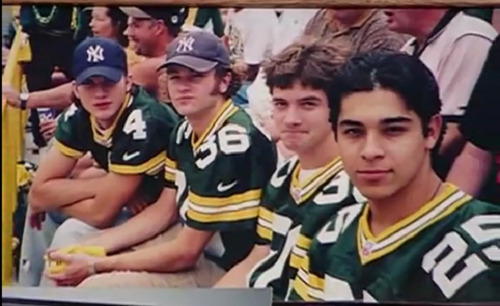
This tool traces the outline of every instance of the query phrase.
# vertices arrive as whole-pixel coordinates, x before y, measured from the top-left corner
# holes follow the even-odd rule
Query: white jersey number
[[[451,232],[445,235],[444,239],[423,257],[422,267],[427,273],[431,273],[434,281],[446,298],[450,298],[469,281],[482,272],[488,269],[487,264],[476,254],[472,254],[464,258],[469,247],[466,241],[456,232]],[[500,241],[500,216],[496,215],[482,215],[471,218],[461,226],[470,236],[475,242],[479,244],[495,240]],[[500,250],[498,243],[482,250],[485,256],[490,260],[494,262],[500,262]],[[459,272],[454,274],[451,278],[448,275],[451,269],[463,267]],[[436,260],[445,254],[448,254],[439,261]]]
[[[242,153],[246,151],[250,146],[250,140],[245,128],[235,124],[229,124],[219,130],[217,134],[212,135],[204,141],[204,142],[199,148],[199,154],[206,156],[203,157],[196,160],[196,164],[199,169],[204,169],[214,161],[217,155],[218,149],[216,142],[218,142],[219,148],[223,153],[228,155]]]
[[[123,128],[123,132],[127,134],[133,133],[132,136],[134,140],[139,140],[146,139],[147,135],[146,130],[146,124],[142,116],[142,111],[139,109],[135,109],[137,110],[132,111],[128,117]]]

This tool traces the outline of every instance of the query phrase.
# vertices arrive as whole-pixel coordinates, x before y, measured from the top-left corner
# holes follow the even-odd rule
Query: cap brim
[[[180,65],[201,73],[207,72],[214,68],[217,64],[217,62],[211,61],[204,59],[192,56],[186,55],[179,55],[173,57],[169,59],[157,69],[159,70],[168,66],[173,65]]]
[[[110,67],[102,67],[96,66],[94,67],[90,67],[86,69],[76,77],[76,83],[81,84],[88,80],[89,78],[97,76],[103,77],[115,83],[117,83],[124,75],[124,71],[116,68]]]
[[[150,15],[148,14],[144,11],[137,7],[119,7],[122,12],[123,12],[130,17],[135,18],[151,18],[155,19]]]

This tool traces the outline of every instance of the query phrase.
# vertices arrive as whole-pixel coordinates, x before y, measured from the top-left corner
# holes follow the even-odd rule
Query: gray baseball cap
[[[207,72],[214,68],[218,65],[230,69],[230,59],[228,50],[219,37],[208,31],[200,30],[202,31],[192,31],[180,34],[170,45],[167,50],[167,58],[165,63],[161,65],[158,70],[173,64],[184,66],[198,72]]]

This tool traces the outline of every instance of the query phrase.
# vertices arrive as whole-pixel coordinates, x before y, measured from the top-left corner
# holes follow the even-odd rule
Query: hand
[[[244,78],[246,77],[246,74],[248,70],[248,66],[244,61],[240,60],[233,64],[231,68],[232,68],[233,72],[239,75]]]
[[[46,277],[55,282],[57,286],[76,286],[88,277],[95,273],[94,266],[96,258],[85,254],[64,254],[57,251],[48,252],[48,260],[54,262],[56,260],[57,264],[64,265],[64,268],[60,271],[52,272],[49,268],[46,272]]]
[[[55,119],[49,119],[41,122],[40,123],[40,131],[45,140],[48,141],[54,136],[57,125],[57,120]]]
[[[20,108],[20,102],[21,104],[20,97],[20,93],[11,86],[7,84],[6,85],[2,85],[2,96],[5,98],[7,103],[11,106],[16,108]]]
[[[130,211],[134,216],[138,214],[144,210],[148,205],[147,203],[140,199],[136,198],[137,199],[132,199],[127,205],[127,206]]]
[[[39,230],[41,230],[41,226],[42,224],[45,220],[45,216],[46,216],[45,212],[33,212],[33,210],[30,214],[29,219],[29,223],[30,227]]]

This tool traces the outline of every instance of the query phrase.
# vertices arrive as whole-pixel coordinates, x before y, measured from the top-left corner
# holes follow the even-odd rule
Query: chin
[[[357,185],[357,187],[360,192],[363,196],[369,200],[379,200],[387,198],[392,196],[393,194],[392,190],[386,186],[361,186]]]

